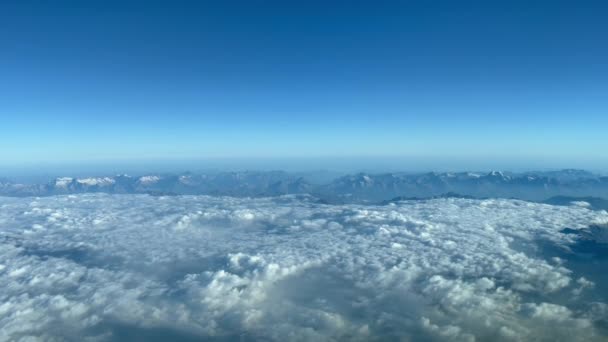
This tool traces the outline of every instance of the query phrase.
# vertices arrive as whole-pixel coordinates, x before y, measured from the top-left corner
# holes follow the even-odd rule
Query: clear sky
[[[222,158],[296,158],[371,157],[428,158],[441,166],[441,160],[494,160],[575,167],[608,166],[608,2],[604,1],[90,1],[6,1],[0,1],[0,164],[13,165],[47,162],[61,163]]]

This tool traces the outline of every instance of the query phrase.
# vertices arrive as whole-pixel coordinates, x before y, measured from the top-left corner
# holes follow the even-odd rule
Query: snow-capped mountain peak
[[[57,178],[54,183],[55,187],[60,188],[67,188],[69,184],[73,182],[73,178],[69,177],[59,177],[61,178]]]
[[[157,183],[160,179],[160,177],[158,176],[143,176],[138,179],[138,182],[143,185],[147,185]]]
[[[114,184],[115,184],[116,181],[112,178],[108,177],[102,177],[98,178],[85,178],[77,179],[76,182],[83,185],[90,186],[108,186]]]

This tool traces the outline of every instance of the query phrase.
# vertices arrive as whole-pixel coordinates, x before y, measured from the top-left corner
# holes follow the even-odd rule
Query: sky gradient
[[[330,1],[57,1],[4,1],[0,2],[0,165],[28,165],[37,163],[134,162],[141,160],[195,160],[213,158],[369,158],[426,158],[441,166],[441,160],[476,161],[495,160],[520,166],[528,160],[539,166],[608,168],[608,43],[608,3],[597,1]]]

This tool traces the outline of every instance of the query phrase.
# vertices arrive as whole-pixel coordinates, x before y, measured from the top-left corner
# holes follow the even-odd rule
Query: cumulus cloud
[[[524,341],[529,340],[598,341],[606,339],[607,308],[603,280],[576,262],[572,247],[579,243],[577,235],[563,233],[562,229],[582,230],[595,223],[608,221],[608,213],[589,210],[583,206],[560,207],[513,200],[440,199],[425,201],[406,201],[386,206],[324,205],[307,196],[246,199],[223,197],[84,194],[43,198],[0,198],[0,303],[0,340],[46,341],[63,340],[187,340],[214,339],[319,341],[338,340]]]

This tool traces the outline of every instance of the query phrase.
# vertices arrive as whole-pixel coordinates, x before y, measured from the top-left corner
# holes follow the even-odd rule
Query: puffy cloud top
[[[576,258],[581,236],[572,234],[598,222],[608,222],[608,214],[577,205],[563,207],[508,200],[441,199],[425,201],[406,201],[386,206],[324,205],[307,196],[246,199],[223,197],[83,194],[42,198],[0,198],[0,340],[44,341],[65,340],[234,340],[376,340],[525,341],[529,340],[598,341],[607,339],[608,308],[603,279],[594,268],[606,266],[600,259],[591,267]]]

